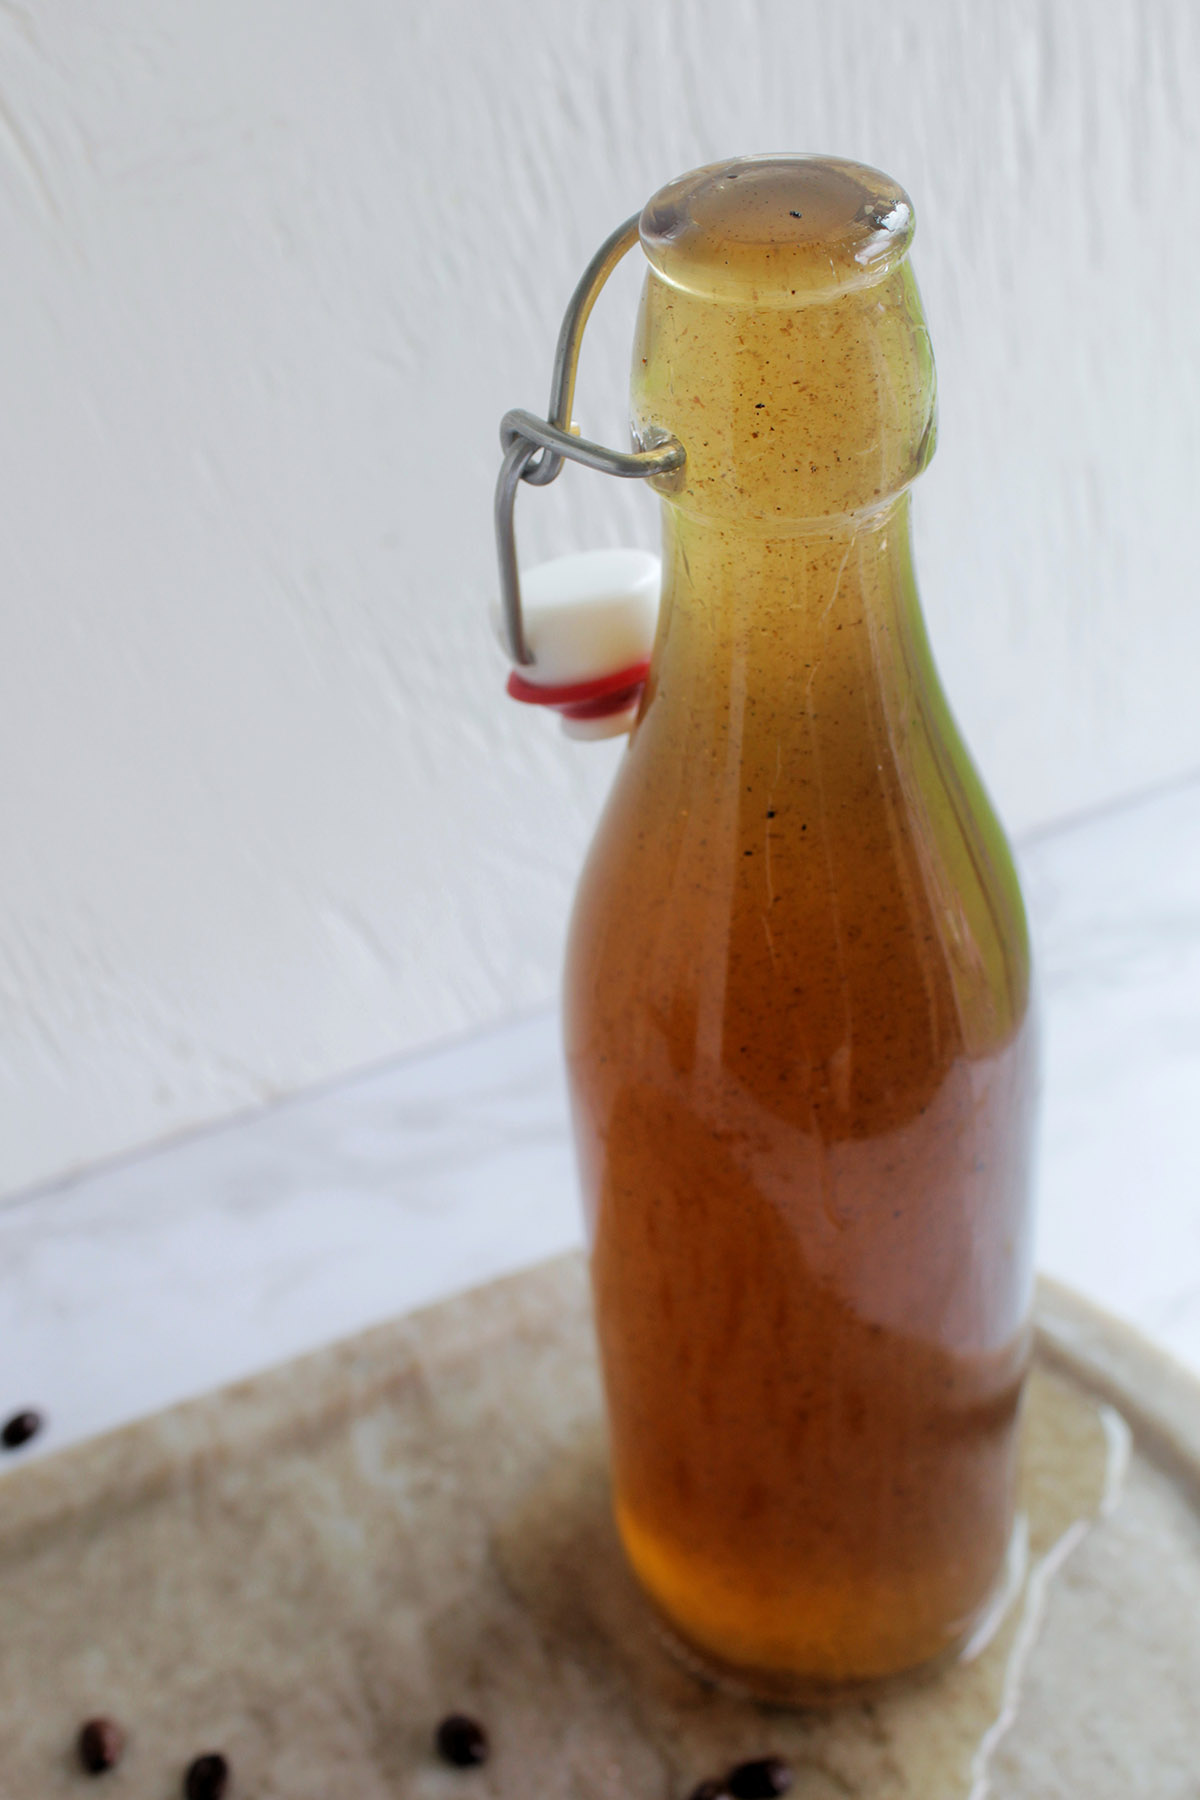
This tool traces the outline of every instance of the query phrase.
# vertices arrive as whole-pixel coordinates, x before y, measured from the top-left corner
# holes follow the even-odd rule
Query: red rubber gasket
[[[639,697],[644,684],[638,683],[625,689],[590,700],[561,706],[557,709],[567,718],[581,720],[606,717],[632,706]]]
[[[507,692],[511,698],[525,704],[541,705],[564,711],[571,717],[598,717],[621,708],[615,703],[628,704],[644,684],[649,671],[649,659],[608,675],[581,682],[558,685],[540,685],[527,680],[515,668],[508,677]],[[590,710],[592,702],[609,701],[607,705]],[[579,712],[579,707],[588,707],[589,711]]]

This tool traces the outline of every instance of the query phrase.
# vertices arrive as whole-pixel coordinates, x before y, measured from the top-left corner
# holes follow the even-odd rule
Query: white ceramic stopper
[[[591,680],[635,665],[649,658],[656,627],[661,579],[660,558],[637,548],[591,550],[562,556],[530,568],[522,573],[521,586],[526,639],[535,661],[519,670],[523,678],[535,685],[563,685]]]
[[[535,661],[517,671],[522,680],[536,686],[560,687],[599,679],[646,662],[650,655],[656,627],[661,579],[661,559],[644,550],[626,548],[592,550],[562,556],[529,568],[521,576],[522,606],[526,640]],[[499,627],[499,610],[493,613]]]

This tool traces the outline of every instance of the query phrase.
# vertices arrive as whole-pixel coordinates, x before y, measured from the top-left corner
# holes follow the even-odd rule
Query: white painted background
[[[1200,765],[1200,610],[1192,549],[1200,474],[1199,6],[1184,0],[565,0],[0,0],[0,1192],[528,1007],[553,995],[565,909],[614,750],[565,744],[550,724],[506,704],[482,617],[493,585],[489,518],[497,417],[509,403],[543,404],[557,317],[598,239],[668,177],[713,157],[759,149],[826,149],[879,164],[909,185],[919,212],[916,258],[941,368],[942,449],[919,494],[919,554],[934,643],[959,715],[1009,823],[1017,832]],[[552,492],[522,496],[527,555],[654,532],[652,501],[574,471]],[[597,311],[576,408],[588,432],[619,434],[636,279],[628,274]]]

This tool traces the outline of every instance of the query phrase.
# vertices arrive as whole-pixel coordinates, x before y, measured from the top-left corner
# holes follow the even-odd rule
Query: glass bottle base
[[[791,1709],[822,1710],[880,1698],[929,1681],[957,1663],[972,1660],[982,1653],[1000,1628],[1024,1584],[1028,1558],[1028,1525],[1023,1517],[1016,1521],[1000,1575],[987,1599],[964,1628],[937,1653],[903,1669],[881,1674],[831,1679],[797,1672],[747,1667],[729,1663],[689,1642],[638,1583],[658,1640],[672,1659],[700,1682],[737,1698]]]

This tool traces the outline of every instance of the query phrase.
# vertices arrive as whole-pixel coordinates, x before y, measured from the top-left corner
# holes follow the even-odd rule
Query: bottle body
[[[617,1520],[635,1572],[670,1623],[707,1660],[767,1691],[881,1679],[953,1649],[992,1597],[1012,1529],[1016,1423],[1027,1352],[1030,1263],[1027,1168],[1034,1083],[1027,941],[1007,851],[939,705],[907,574],[906,500],[843,543],[794,538],[759,550],[791,571],[747,604],[744,562],[735,600],[698,602],[691,583],[710,573],[690,531],[668,546],[663,630],[645,709],[594,844],[577,897],[566,979],[567,1059],[591,1237],[595,1308],[608,1401]]]
[[[869,342],[884,308],[874,287],[807,321],[779,309],[716,305],[649,277],[635,370],[635,416],[676,433],[689,449],[688,485],[664,496],[664,590],[657,642],[642,709],[578,888],[565,976],[566,1055],[591,1247],[595,1315],[608,1405],[616,1518],[635,1574],[671,1628],[708,1665],[767,1695],[805,1696],[890,1677],[954,1651],[994,1597],[1012,1531],[1017,1423],[1028,1353],[1031,1286],[1029,1159],[1035,1084],[1028,941],[1012,859],[947,710],[928,648],[910,564],[907,481],[878,477],[880,455],[919,470],[931,443],[932,375],[926,358],[876,356],[873,402],[894,420],[885,432],[829,428],[828,476],[812,457],[799,498],[782,395],[789,369],[801,368],[806,442],[847,390],[834,361],[821,377],[812,343]],[[895,273],[890,316],[910,346],[916,293],[905,270]],[[715,392],[725,437],[707,466],[697,434]]]

